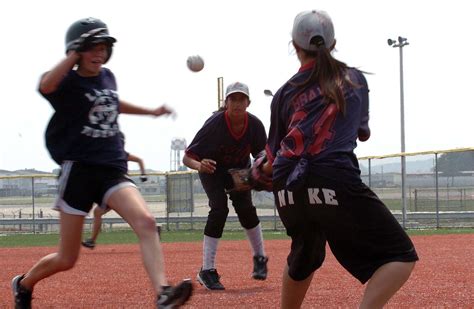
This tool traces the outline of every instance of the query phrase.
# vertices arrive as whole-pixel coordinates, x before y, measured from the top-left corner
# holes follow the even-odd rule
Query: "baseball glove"
[[[265,151],[263,151],[258,154],[254,163],[250,169],[248,176],[248,182],[253,189],[257,191],[273,191],[272,177],[265,174],[262,169],[263,165],[267,162],[267,159]]]
[[[246,191],[252,189],[248,181],[248,177],[249,175],[250,169],[229,169],[228,172],[230,173],[234,185],[232,189],[228,190],[227,191],[227,192],[236,191]]]

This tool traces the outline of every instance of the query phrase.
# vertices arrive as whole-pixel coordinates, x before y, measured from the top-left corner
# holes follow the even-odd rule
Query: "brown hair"
[[[345,110],[344,85],[347,83],[353,84],[346,77],[346,71],[348,67],[346,64],[334,58],[331,54],[329,49],[325,47],[324,41],[320,36],[316,36],[311,41],[311,43],[317,46],[317,50],[313,51],[302,49],[293,42],[293,44],[296,49],[304,52],[306,56],[316,59],[309,77],[304,81],[300,83],[290,83],[296,87],[302,87],[301,91],[296,94],[295,98],[302,92],[304,91],[305,86],[317,82],[320,87],[322,95],[326,98],[328,104],[335,103],[340,111],[344,114]]]

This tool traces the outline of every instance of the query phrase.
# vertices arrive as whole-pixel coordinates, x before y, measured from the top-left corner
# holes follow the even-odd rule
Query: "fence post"
[[[368,170],[369,176],[368,174],[369,184],[368,183],[370,189],[372,187],[371,184],[371,158],[369,158],[368,161]]]
[[[191,218],[191,230],[194,230],[193,218],[194,206],[194,189],[193,185],[194,183],[193,178],[193,174],[191,173],[188,174],[189,178],[190,196],[191,203],[192,207],[190,214]]]
[[[274,219],[274,231],[277,231],[277,214],[276,203],[273,203],[274,207],[274,213],[273,215]]]
[[[169,184],[169,173],[167,172],[165,173],[166,189],[166,196],[165,200],[166,204],[166,223],[167,231],[169,231],[170,230],[169,225],[169,199],[171,187]]]
[[[39,218],[43,218],[43,213],[42,209],[40,209],[39,214]],[[40,233],[43,232],[43,224],[41,224],[43,223],[39,224]]]
[[[412,198],[411,194],[412,194],[411,190],[411,186],[408,186],[408,210],[411,211],[412,209]]]
[[[406,195],[406,157],[403,149],[403,153],[401,156],[401,172],[402,180],[401,178],[402,184],[401,182],[402,196],[402,224],[403,228],[406,229],[407,214]]]
[[[31,178],[32,182],[32,201],[32,210],[33,216],[32,214],[33,224],[33,234],[35,234],[36,230],[35,213],[35,195],[34,180],[34,176]]]
[[[449,198],[450,200],[449,193],[449,181],[448,179],[446,186],[446,209],[449,210]]]
[[[438,230],[440,226],[439,223],[439,184],[438,180],[439,176],[438,169],[438,155],[439,154],[435,153],[435,183],[436,201],[436,227]]]
[[[413,192],[415,195],[414,201],[415,205],[415,212],[418,211],[418,191],[416,188]]]

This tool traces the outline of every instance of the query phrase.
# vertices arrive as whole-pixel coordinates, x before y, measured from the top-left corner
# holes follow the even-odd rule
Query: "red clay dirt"
[[[76,266],[71,270],[43,280],[35,287],[33,308],[153,308],[155,296],[142,266],[138,245],[103,245],[99,244],[94,250],[82,249],[81,256]],[[184,278],[192,278],[196,289],[186,308],[279,308],[280,298],[281,272],[285,263],[290,244],[290,240],[272,240],[265,243],[269,261],[269,276],[266,281],[256,281],[250,278],[252,262],[248,241],[221,241],[217,258],[217,267],[226,291],[207,291],[195,281],[196,274],[200,267],[202,246],[201,242],[179,243],[164,243],[166,270],[170,283],[175,283]],[[452,235],[416,236],[412,237],[420,257],[420,260],[407,284],[393,297],[386,308],[474,308],[474,234],[454,234]],[[356,308],[363,292],[364,287],[340,266],[328,249],[327,258],[322,268],[316,273],[302,308]],[[37,247],[33,248],[0,248],[0,308],[12,308],[10,281],[13,276],[24,272],[43,256],[55,251],[55,247]]]

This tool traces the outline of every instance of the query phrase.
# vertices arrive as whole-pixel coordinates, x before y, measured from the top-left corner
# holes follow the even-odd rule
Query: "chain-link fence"
[[[406,176],[401,173],[401,154],[360,158],[359,162],[361,166],[362,178],[385,203],[405,227],[423,228],[456,227],[474,227],[474,148],[468,148],[460,149],[414,153],[405,153],[406,165]],[[406,188],[404,197],[402,188],[403,182]]]
[[[474,227],[474,149],[465,149],[406,154],[405,198],[402,194],[401,154],[360,158],[359,163],[361,168],[363,181],[382,199],[404,227],[411,228]],[[193,172],[174,172],[149,174],[147,182],[140,182],[138,175],[131,175],[158,223],[167,229],[203,229],[209,211],[207,198],[197,173]],[[39,233],[58,231],[58,213],[51,208],[55,201],[57,189],[57,180],[55,175],[0,176],[0,233],[40,232]],[[275,207],[272,192],[253,192],[253,200],[264,229],[283,229]],[[110,212],[103,216],[103,229],[120,228],[128,228],[127,224],[114,212]],[[230,212],[226,225],[226,229],[240,228],[234,209],[229,203]],[[91,218],[86,219],[86,228],[90,228]]]

